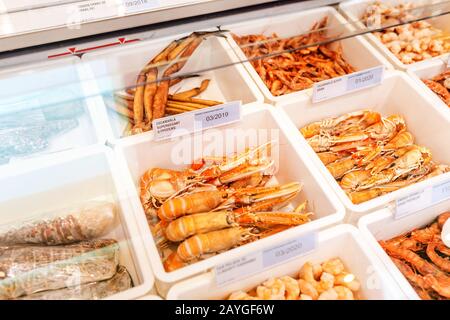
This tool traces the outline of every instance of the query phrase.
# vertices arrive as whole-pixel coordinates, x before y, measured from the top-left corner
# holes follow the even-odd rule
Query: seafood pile
[[[331,50],[331,44],[319,44],[327,39],[325,30],[328,22],[327,17],[320,22],[315,24],[308,34],[301,35],[283,39],[279,38],[277,34],[267,37],[261,34],[240,36],[233,35],[234,39],[238,44],[255,69],[258,74],[274,96],[279,96],[293,92],[303,90],[312,87],[314,83],[341,76],[354,72],[354,68],[342,57],[342,50],[339,46],[336,50]]]
[[[435,93],[450,107],[450,70],[448,70],[436,76],[431,79],[423,79],[422,81]]]
[[[382,241],[378,242],[387,253],[398,268],[407,279],[421,298],[426,300],[435,299],[439,300],[446,299],[450,299],[450,248],[445,245],[441,238],[441,232],[444,224],[450,217],[450,212],[440,214],[435,221],[426,227],[413,230],[387,241]]]
[[[10,98],[10,101],[1,101],[2,111],[8,110],[7,114],[0,114],[0,164],[7,163],[12,159],[20,157],[26,157],[41,152],[43,152],[51,146],[53,140],[75,129],[79,126],[81,118],[86,116],[85,112],[82,106],[75,102],[62,105],[57,105],[37,107],[33,105],[41,98],[49,101],[50,97],[33,96],[34,100],[21,100],[17,97]],[[25,107],[24,104],[30,104]]]
[[[153,168],[146,171],[140,180],[140,198],[164,263],[164,267],[169,272],[235,247],[275,233],[310,221],[311,212],[306,212],[307,202],[302,203],[296,209],[280,211],[301,192],[302,184],[295,182],[280,185],[273,182],[274,161],[270,159],[271,141],[258,147],[247,149],[245,152],[227,157],[211,158],[204,158],[193,164],[191,168],[181,171],[159,168]]]
[[[100,299],[132,287],[132,280],[125,267],[119,265],[119,245],[117,241],[112,239],[96,239],[105,235],[112,229],[115,219],[115,205],[109,202],[93,201],[85,204],[81,207],[69,210],[63,215],[45,214],[30,221],[25,221],[18,224],[1,226],[0,233],[0,300],[5,299],[37,300],[44,299],[58,300],[75,299]]]
[[[395,5],[378,1],[367,7],[362,19],[366,26],[378,28],[383,27],[389,27],[373,34],[403,63],[409,64],[438,56],[450,51],[450,36],[443,31],[434,27],[428,21],[417,21],[410,23],[402,24],[420,17],[414,13],[414,5],[412,2]]]
[[[342,261],[338,258],[333,258],[321,264],[315,264],[308,262],[303,265],[298,275],[298,279],[288,276],[284,276],[280,278],[271,278],[249,292],[238,291],[233,293],[229,296],[228,300],[355,300],[358,298],[357,294],[360,288],[360,284],[353,274],[347,272]]]
[[[450,171],[450,166],[436,164],[432,159],[432,154],[430,150],[414,143],[414,136],[408,132],[405,119],[400,115],[393,115],[385,117],[376,112],[368,110],[362,110],[336,117],[314,122],[300,129],[302,134],[331,174],[339,183],[354,204],[358,204],[418,182]]]
[[[202,81],[200,86],[187,91],[169,94],[169,88],[188,78],[199,76],[197,75],[175,76],[185,65],[190,57],[200,45],[206,37],[216,34],[221,31],[215,32],[195,32],[184,38],[175,40],[168,45],[163,51],[158,54],[151,60],[147,64],[140,72],[137,78],[135,88],[113,93],[112,102],[106,104],[117,113],[125,118],[129,124],[125,131],[125,135],[136,134],[151,130],[153,120],[166,116],[218,105],[224,102],[194,98],[207,90],[210,80],[206,79]]]

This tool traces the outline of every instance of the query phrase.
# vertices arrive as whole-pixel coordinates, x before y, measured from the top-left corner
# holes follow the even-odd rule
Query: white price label
[[[313,103],[319,102],[340,96],[363,89],[372,87],[381,84],[384,74],[384,66],[380,66],[354,73],[340,77],[323,81],[315,84],[313,88],[313,94],[312,99]]]
[[[216,266],[215,269],[216,282],[217,286],[223,286],[237,281],[260,272],[271,267],[307,253],[313,251],[317,245],[317,233],[309,233],[302,236],[285,242],[265,250],[253,253]]]
[[[396,201],[395,218],[398,219],[409,215],[436,204],[445,200],[450,199],[450,181],[446,181],[437,185],[428,187],[420,191],[414,193],[405,197],[401,198]]]
[[[241,101],[236,101],[220,105],[199,110],[162,118],[155,120],[152,122],[155,140],[160,140],[172,138],[207,129],[233,123],[241,120]]]
[[[156,8],[160,6],[160,1],[158,0],[121,0],[124,7],[124,13],[133,13],[147,10]]]

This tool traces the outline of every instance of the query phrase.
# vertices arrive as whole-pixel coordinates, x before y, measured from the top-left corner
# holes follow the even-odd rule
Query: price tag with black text
[[[155,120],[152,122],[155,140],[159,140],[168,139],[224,125],[236,122],[241,120],[241,101],[235,101],[216,106],[166,117]]]
[[[384,74],[384,66],[380,66],[340,77],[327,80],[314,84],[312,99],[313,103],[321,102],[333,98],[340,96],[363,89],[372,87],[381,84]]]
[[[396,219],[404,217],[441,202],[450,199],[450,179],[449,181],[445,181],[435,185],[427,187],[422,190],[396,200],[396,206],[394,215]]]
[[[317,233],[308,233],[296,238],[284,242],[269,248],[250,254],[238,258],[216,266],[214,270],[217,286],[223,286],[235,282],[239,280],[258,273],[277,265],[292,259],[303,255],[313,251],[317,245]]]

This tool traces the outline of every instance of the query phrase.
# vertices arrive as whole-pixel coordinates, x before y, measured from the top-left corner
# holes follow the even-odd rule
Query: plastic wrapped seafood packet
[[[116,240],[109,239],[83,241],[76,244],[60,246],[8,246],[0,247],[0,299],[10,299],[42,291],[58,289],[112,278],[116,273],[119,261],[119,246]]]
[[[28,156],[48,149],[53,139],[79,127],[79,118],[85,115],[85,111],[79,102],[69,102],[61,104],[43,106],[39,104],[41,99],[34,98],[28,101],[26,97],[22,97],[26,101],[2,100],[3,111],[0,115],[0,164],[8,163],[13,158]]]
[[[60,210],[54,212],[41,214],[25,221],[16,222],[12,224],[0,225],[0,244],[41,244],[48,245],[69,244],[77,241],[88,240],[103,236],[111,230],[115,222],[116,208],[114,203],[106,201],[90,201],[76,207]]]
[[[110,279],[103,281],[89,283],[77,286],[69,287],[61,289],[41,292],[21,297],[16,300],[95,300],[102,299],[117,293],[128,289],[133,286],[132,280],[128,272],[125,267],[119,266],[115,275]]]

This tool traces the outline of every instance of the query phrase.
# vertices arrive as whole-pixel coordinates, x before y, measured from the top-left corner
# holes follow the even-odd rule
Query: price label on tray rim
[[[245,255],[227,262],[217,265],[214,270],[216,285],[220,287],[233,283],[249,276],[257,274],[285,262],[314,251],[317,246],[317,242],[318,234],[315,232],[310,232],[273,246],[269,248]]]
[[[223,104],[175,115],[154,120],[152,123],[154,135],[154,140],[159,141],[169,139],[209,129],[229,124],[242,120],[241,101],[234,101]]]
[[[381,65],[376,67],[353,73],[340,77],[334,78],[316,83],[313,85],[312,103],[317,103],[341,96],[364,89],[376,86],[382,83],[384,76],[384,66]]]
[[[418,212],[424,209],[435,205],[443,201],[450,199],[450,179],[446,180],[438,183],[398,199],[395,202],[394,219],[400,219],[410,215]]]

